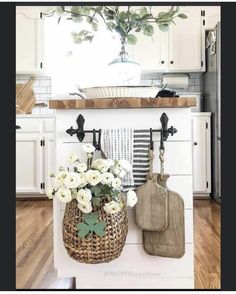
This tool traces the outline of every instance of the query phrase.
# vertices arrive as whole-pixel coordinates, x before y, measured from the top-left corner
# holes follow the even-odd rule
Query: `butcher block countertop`
[[[171,97],[169,98],[111,98],[89,99],[67,99],[49,100],[49,108],[54,109],[99,109],[132,108],[183,108],[192,107],[196,106],[196,97],[181,97],[177,98]]]

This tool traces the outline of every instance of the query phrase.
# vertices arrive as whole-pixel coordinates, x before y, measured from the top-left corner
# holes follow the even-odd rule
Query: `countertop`
[[[196,106],[196,97],[181,97],[177,98],[171,97],[169,98],[117,98],[83,99],[55,99],[49,101],[49,108],[54,109],[103,109],[124,108],[185,108],[192,107]]]

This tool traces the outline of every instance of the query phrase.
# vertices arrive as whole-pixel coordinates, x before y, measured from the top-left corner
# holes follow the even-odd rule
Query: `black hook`
[[[66,132],[72,136],[75,134],[76,134],[79,141],[82,142],[85,136],[84,129],[84,121],[85,123],[84,117],[80,114],[77,119],[76,121],[78,126],[78,128],[77,129],[73,129],[72,125],[69,130],[68,128],[66,131]]]
[[[153,150],[154,148],[153,138],[152,133],[153,131],[151,127],[150,129],[150,149]]]

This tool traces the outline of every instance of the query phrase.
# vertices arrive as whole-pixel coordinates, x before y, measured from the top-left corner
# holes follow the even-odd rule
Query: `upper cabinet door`
[[[175,18],[176,25],[172,24],[169,29],[169,70],[173,72],[189,71],[190,72],[199,71],[203,71],[202,58],[202,26],[201,7],[181,7],[181,12],[185,13],[189,17],[186,19]]]
[[[139,63],[141,67],[141,70],[156,71],[165,71],[166,67],[168,63],[168,51],[166,50],[168,43],[168,32],[162,32],[156,27],[154,28],[155,32],[152,37],[146,36],[141,33],[136,34],[138,40],[136,44],[128,46],[128,52],[131,58]]]
[[[42,47],[43,49],[42,40],[42,20],[40,17],[40,13],[38,13],[38,18],[35,17],[35,14],[30,14],[28,10],[27,12],[17,10],[16,13],[16,73],[25,73],[34,74],[40,72],[42,69],[42,56],[43,52]]]
[[[220,22],[220,16],[221,12],[220,10],[220,6],[206,6],[202,9],[205,10],[205,29],[209,30],[210,29],[214,29],[215,25],[216,27],[217,22]]]

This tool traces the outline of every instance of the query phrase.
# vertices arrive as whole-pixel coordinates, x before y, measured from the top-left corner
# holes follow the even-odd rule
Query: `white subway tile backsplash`
[[[39,83],[40,87],[50,87],[51,85],[51,80],[47,79],[43,79],[45,80],[39,80]]]
[[[140,85],[161,86],[162,78],[162,74],[158,73],[143,73],[142,72]],[[187,93],[188,92],[200,92],[201,88],[201,83],[200,81],[201,73],[189,73],[189,83],[187,88],[185,89],[181,89],[181,92]],[[176,93],[180,92],[180,89],[170,89],[172,90],[178,92]]]

